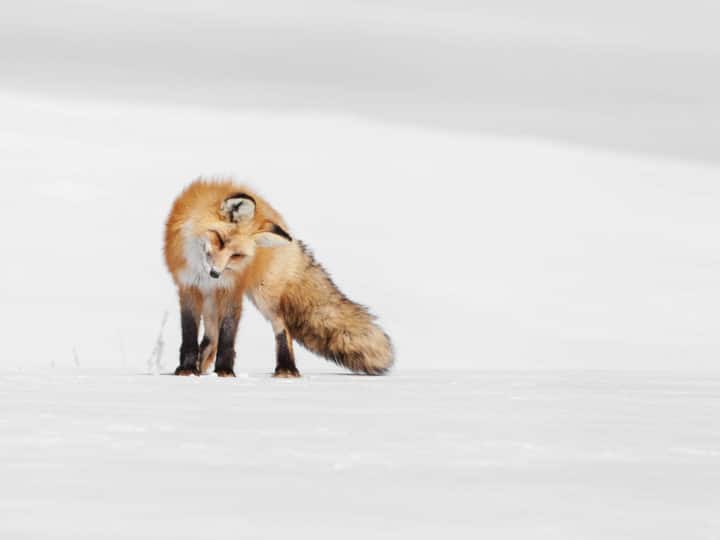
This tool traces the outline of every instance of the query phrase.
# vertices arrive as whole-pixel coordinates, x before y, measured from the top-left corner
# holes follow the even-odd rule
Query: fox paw
[[[276,369],[273,375],[274,378],[297,378],[302,377],[297,369],[281,368],[276,368]]]
[[[218,377],[226,378],[227,377],[237,377],[232,369],[223,368],[225,369],[216,369],[215,372],[216,373]]]
[[[183,376],[198,375],[200,374],[197,368],[195,367],[188,367],[178,366],[176,369],[174,374],[179,376]]]

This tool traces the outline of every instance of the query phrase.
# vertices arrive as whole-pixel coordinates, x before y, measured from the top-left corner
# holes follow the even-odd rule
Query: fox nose
[[[210,275],[211,277],[216,279],[220,277],[220,273],[214,268],[213,267],[210,271]]]

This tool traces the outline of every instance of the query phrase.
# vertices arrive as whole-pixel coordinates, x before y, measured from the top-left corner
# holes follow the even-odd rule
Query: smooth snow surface
[[[234,380],[143,375],[128,371],[56,370],[2,372],[0,384],[0,538],[13,540],[45,538],[92,539],[356,538],[629,539],[715,539],[720,535],[720,376],[559,372],[508,372],[402,373],[383,378],[349,376],[343,373],[306,374],[300,381],[273,380],[265,372],[242,373]]]

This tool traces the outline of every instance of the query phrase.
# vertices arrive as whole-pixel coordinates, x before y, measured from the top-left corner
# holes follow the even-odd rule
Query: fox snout
[[[204,250],[205,256],[203,263],[205,271],[207,271],[211,278],[215,279],[219,278],[223,271],[225,266],[222,260],[217,260],[221,257],[214,257],[210,247],[207,243]]]
[[[215,279],[219,278],[223,271],[224,270],[219,268],[215,260],[209,252],[206,252],[205,260],[203,265],[205,269],[211,277]]]

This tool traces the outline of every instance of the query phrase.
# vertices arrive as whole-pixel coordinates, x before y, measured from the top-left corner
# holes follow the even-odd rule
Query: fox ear
[[[282,228],[276,224],[272,223],[270,231],[264,231],[256,233],[253,236],[255,243],[258,247],[278,247],[292,242],[292,237]]]
[[[221,205],[220,210],[224,217],[230,221],[235,223],[252,219],[255,213],[255,200],[250,196],[243,193],[238,193],[226,198]]]

